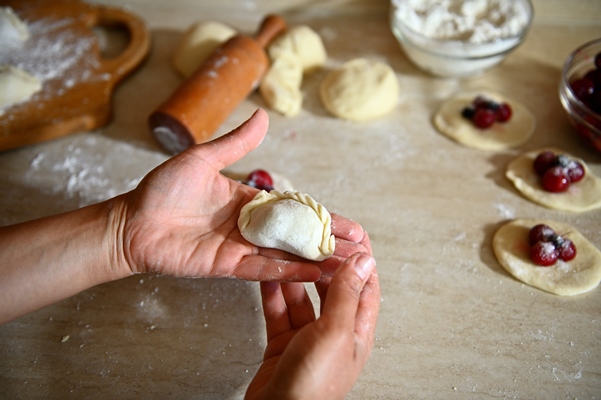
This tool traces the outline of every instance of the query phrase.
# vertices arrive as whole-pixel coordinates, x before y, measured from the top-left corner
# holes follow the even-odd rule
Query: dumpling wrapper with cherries
[[[335,249],[335,237],[331,233],[331,216],[325,207],[317,202],[308,195],[295,191],[280,192],[275,189],[268,193],[264,191],[259,192],[254,198],[241,209],[238,221],[238,227],[243,237],[252,244],[261,247],[279,249],[312,261],[321,261],[331,256]]]
[[[566,296],[578,295],[593,290],[601,280],[601,252],[580,233],[573,227],[567,224],[548,220],[518,219],[509,222],[502,226],[496,233],[493,239],[493,250],[498,261],[512,276],[529,285],[557,295]],[[576,248],[576,256],[573,260],[566,262],[558,259],[554,265],[547,267],[535,265],[530,258],[529,230],[537,224],[545,224],[552,228],[555,232],[571,240]]]

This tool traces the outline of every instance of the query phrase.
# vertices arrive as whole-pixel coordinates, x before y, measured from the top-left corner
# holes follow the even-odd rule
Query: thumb
[[[335,321],[337,325],[345,329],[354,329],[361,293],[367,281],[375,267],[375,261],[371,256],[366,253],[356,253],[343,262],[332,278],[330,283],[322,313],[322,317],[326,317]]]
[[[226,134],[203,145],[201,145],[199,150],[203,152],[202,157],[208,162],[213,165],[215,169],[220,170],[234,163],[242,158],[261,144],[268,130],[269,120],[267,113],[262,109],[257,109],[252,116],[238,127]]]

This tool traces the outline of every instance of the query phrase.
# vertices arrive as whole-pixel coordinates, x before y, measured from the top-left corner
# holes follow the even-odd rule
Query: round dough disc
[[[172,57],[172,65],[179,74],[185,78],[189,77],[216,48],[232,37],[237,33],[233,28],[223,23],[215,21],[201,21],[190,26],[181,39]]]
[[[519,219],[510,222],[501,227],[496,233],[493,239],[493,249],[498,261],[512,276],[529,285],[557,295],[568,296],[575,295],[587,292],[597,287],[601,279],[601,252],[573,227],[569,225],[553,221],[526,219]],[[543,267],[533,264],[530,258],[530,246],[528,236],[530,229],[537,224],[545,224],[551,227],[557,233],[571,240],[575,245],[577,252],[576,258],[568,262],[558,260],[555,265],[548,267]]]
[[[397,105],[399,94],[399,85],[395,74],[391,67],[381,62],[359,58],[349,61],[338,68],[329,72],[320,85],[320,96],[325,107],[334,115],[341,118],[356,121],[366,121],[380,117],[390,112]]]
[[[518,146],[529,140],[535,129],[535,116],[523,105],[494,92],[486,91],[460,93],[445,101],[434,114],[433,123],[437,130],[457,142],[468,147],[484,150],[502,150]],[[467,106],[471,105],[474,99],[480,95],[495,101],[508,103],[512,109],[512,116],[510,120],[504,123],[494,123],[489,129],[479,129],[473,123],[462,116],[462,110]]]
[[[593,210],[601,207],[601,180],[589,169],[584,161],[568,154],[564,151],[559,149],[550,148],[531,151],[520,156],[511,162],[507,167],[506,176],[514,185],[519,192],[531,201],[549,208],[563,211],[576,212],[583,212]],[[534,170],[533,163],[536,156],[545,150],[550,150],[557,154],[564,154],[575,160],[579,161],[583,166],[585,170],[585,177],[580,181],[571,185],[566,192],[554,193],[544,190],[541,184],[541,179]]]

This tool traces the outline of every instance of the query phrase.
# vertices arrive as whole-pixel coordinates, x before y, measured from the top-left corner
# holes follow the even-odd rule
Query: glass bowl
[[[596,151],[601,152],[601,115],[596,113],[579,99],[574,92],[572,85],[576,80],[583,77],[590,71],[595,69],[595,56],[601,52],[601,38],[582,44],[568,56],[564,64],[562,75],[559,87],[559,94],[560,100],[576,132],[585,143]],[[601,72],[597,75],[601,78]],[[600,81],[597,85],[601,85]]]
[[[495,9],[487,10],[469,8],[470,4],[479,3],[458,1],[444,2],[419,2],[415,0],[390,0],[390,28],[408,57],[419,69],[436,76],[466,78],[475,77],[499,63],[522,43],[532,23],[533,15],[533,7],[530,0],[516,0],[511,3],[511,15],[505,15],[506,10]],[[420,4],[450,4],[449,9],[420,10]],[[459,30],[452,28],[458,26],[464,26]]]

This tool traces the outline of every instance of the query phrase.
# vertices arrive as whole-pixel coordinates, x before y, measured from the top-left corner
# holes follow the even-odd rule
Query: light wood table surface
[[[417,70],[403,54],[387,26],[387,1],[272,1],[224,0],[220,2],[129,0],[124,7],[144,19],[152,33],[152,49],[147,61],[117,88],[114,98],[114,118],[110,124],[94,132],[83,132],[50,142],[0,153],[0,224],[6,225],[84,206],[132,189],[145,174],[168,157],[152,140],[146,126],[146,118],[181,82],[169,65],[170,56],[183,31],[194,22],[206,19],[220,20],[251,34],[265,14],[278,11],[291,25],[308,24],[322,36],[329,54],[327,68],[310,75],[303,81],[304,103],[301,114],[289,119],[269,110],[271,121],[268,136],[260,148],[229,169],[241,173],[260,167],[285,175],[297,189],[310,194],[332,211],[359,221],[371,235],[382,287],[382,303],[373,355],[348,398],[355,399],[599,399],[601,395],[601,287],[585,295],[564,298],[522,284],[507,274],[496,261],[491,246],[492,235],[503,222],[520,217],[550,219],[570,223],[601,249],[601,211],[576,214],[555,211],[533,204],[520,195],[503,176],[506,164],[521,152],[551,144],[583,158],[597,175],[601,175],[601,157],[578,142],[559,102],[558,87],[563,61],[576,46],[601,36],[601,1],[535,0],[535,22],[524,44],[499,66],[480,77],[467,81],[433,78]],[[0,327],[0,399],[68,398],[169,399],[240,399],[260,363],[266,340],[257,283],[229,280],[190,280],[148,275],[101,285]],[[443,100],[460,89],[496,89],[527,105],[538,119],[534,137],[521,148],[501,152],[488,152],[465,148],[439,134],[430,123],[433,111]],[[396,72],[401,89],[399,104],[391,114],[374,122],[356,123],[335,119],[324,110],[318,98],[318,85],[328,69],[359,56],[386,61]],[[251,95],[224,123],[217,135],[233,129],[259,107],[267,107],[258,94]],[[123,6],[122,1],[112,0],[108,5]]]

